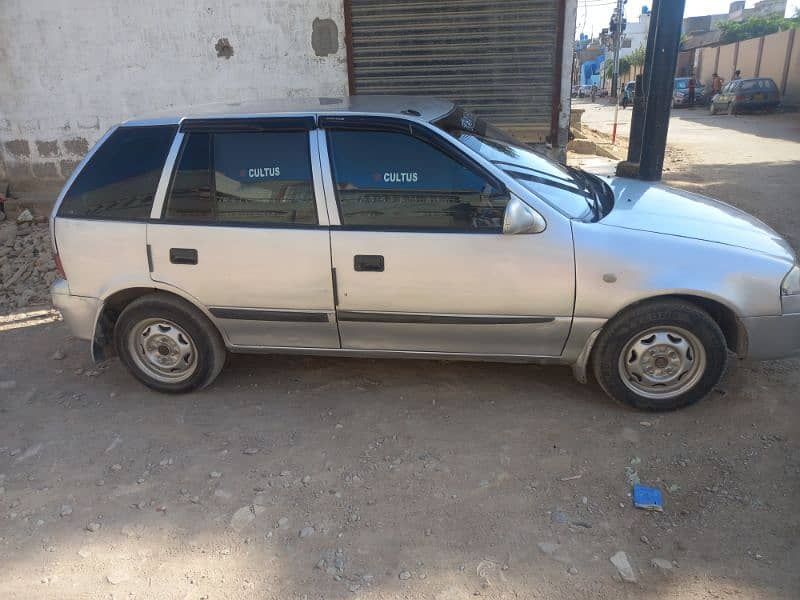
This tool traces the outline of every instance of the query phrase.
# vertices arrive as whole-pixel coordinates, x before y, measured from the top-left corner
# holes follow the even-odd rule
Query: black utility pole
[[[633,102],[627,162],[637,165],[637,176],[638,174],[638,166],[641,157],[642,141],[646,104],[646,97],[645,92],[649,85],[649,76],[652,70],[654,44],[649,41],[655,39],[657,28],[660,1],[656,0],[653,4],[650,14],[648,37],[643,68],[643,72],[636,77],[636,84]]]
[[[656,181],[661,179],[665,153],[675,74],[678,56],[685,0],[653,0],[642,83],[643,97],[635,98],[632,120],[628,160],[618,165],[617,171],[619,175],[636,176],[644,180]]]

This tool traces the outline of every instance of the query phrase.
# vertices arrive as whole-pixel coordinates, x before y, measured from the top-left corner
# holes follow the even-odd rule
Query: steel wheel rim
[[[626,387],[638,395],[651,399],[669,399],[680,395],[694,387],[706,371],[707,359],[704,346],[694,334],[682,328],[670,326],[663,326],[649,329],[634,336],[625,344],[619,358],[619,374]]]
[[[185,330],[173,322],[165,319],[152,318],[140,321],[132,328],[128,338],[128,347],[135,364],[149,376],[162,383],[178,383],[184,381],[193,375],[197,368],[197,352],[195,343]]]

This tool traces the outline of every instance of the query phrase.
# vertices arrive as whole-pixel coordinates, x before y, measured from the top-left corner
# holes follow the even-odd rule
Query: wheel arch
[[[728,349],[740,356],[746,356],[748,346],[747,331],[735,310],[720,300],[692,293],[667,293],[643,298],[624,306],[608,319],[603,327],[620,315],[629,310],[640,305],[664,300],[675,299],[692,303],[707,312],[720,328],[724,336]],[[587,383],[588,366],[594,358],[595,343],[603,328],[594,331],[587,339],[585,344],[576,361],[572,366],[573,372],[577,380],[582,383]]]
[[[648,303],[672,299],[682,300],[694,304],[708,313],[720,328],[725,338],[727,347],[737,355],[744,356],[747,351],[747,334],[746,329],[735,310],[719,299],[695,293],[667,293],[643,298],[623,307],[608,320],[610,321],[630,309]]]
[[[162,294],[176,298],[187,303],[204,315],[220,335],[227,345],[228,341],[223,331],[218,325],[208,309],[195,298],[181,290],[154,283],[149,284],[131,285],[108,291],[101,299],[101,303],[95,316],[91,348],[92,358],[96,361],[101,361],[116,355],[113,342],[114,328],[121,312],[133,301],[141,297],[152,294]]]

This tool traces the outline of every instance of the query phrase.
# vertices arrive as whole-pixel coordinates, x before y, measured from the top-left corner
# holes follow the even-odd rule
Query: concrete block
[[[582,139],[575,139],[570,142],[567,147],[568,151],[573,152],[579,154],[596,154],[596,144],[590,140]]]
[[[24,162],[6,163],[6,176],[10,181],[29,180],[32,176],[31,167],[30,162]]]
[[[77,127],[80,129],[91,130],[95,130],[100,129],[100,121],[98,116],[93,119],[77,119]]]
[[[60,167],[61,173],[64,178],[68,178],[81,161],[75,160],[64,159],[60,161]]]
[[[32,168],[34,177],[44,179],[56,179],[60,178],[60,173],[57,167],[57,164],[53,162],[36,162],[32,164]]]
[[[12,157],[30,157],[30,146],[28,141],[24,139],[14,139],[16,140],[11,140],[4,143],[5,149]]]
[[[20,122],[18,126],[20,132],[24,134],[27,133],[34,133],[40,130],[41,126],[39,120],[34,119]]]
[[[72,138],[64,141],[63,144],[65,149],[68,154],[81,157],[87,153],[89,149],[89,144],[86,138],[81,137],[79,138]]]
[[[57,140],[44,141],[38,140],[34,143],[36,143],[37,151],[40,157],[46,158],[47,157],[55,157],[60,155],[60,151]]]

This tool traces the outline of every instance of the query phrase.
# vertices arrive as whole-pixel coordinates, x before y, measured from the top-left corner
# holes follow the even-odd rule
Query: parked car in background
[[[800,353],[800,268],[788,243],[762,222],[717,200],[639,180],[600,177],[551,161],[480,118],[447,101],[413,96],[353,96],[243,105],[208,106],[128,121],[108,131],[70,176],[51,213],[51,233],[61,277],[52,286],[52,299],[77,338],[89,340],[96,360],[116,354],[135,377],[156,390],[174,393],[200,389],[214,381],[229,352],[571,364],[578,381],[586,382],[589,370],[610,397],[643,410],[673,410],[708,395],[724,372],[729,351],[759,360]]]
[[[721,112],[732,114],[742,112],[763,110],[767,112],[772,112],[781,104],[780,91],[772,78],[752,78],[732,81],[725,84],[719,93],[711,99],[710,110],[711,115]]]
[[[685,107],[691,105],[690,87],[689,83],[691,78],[686,77],[675,79],[673,91],[673,107]],[[695,96],[694,105],[704,106],[707,102],[707,98],[705,86],[699,80],[695,80]]]

